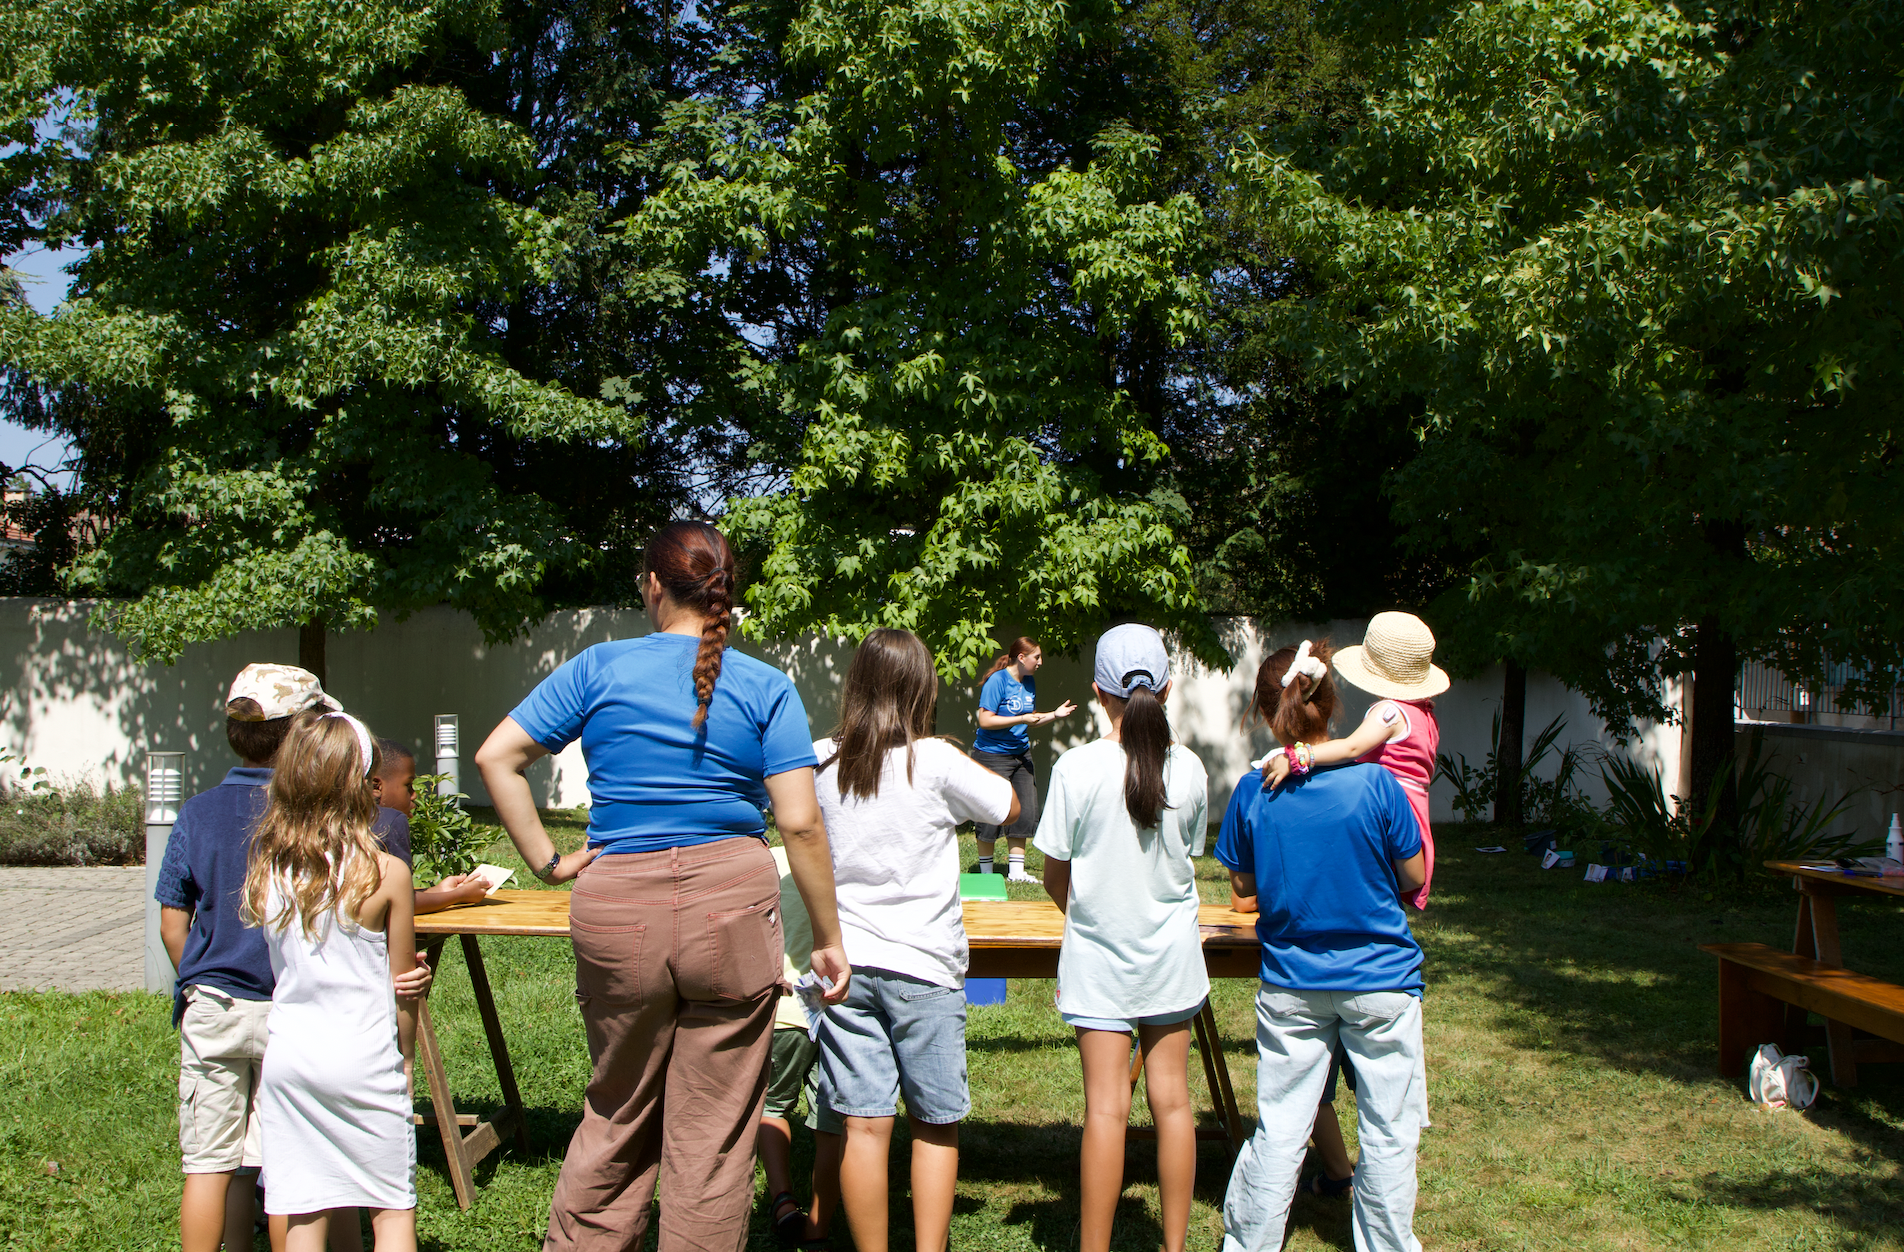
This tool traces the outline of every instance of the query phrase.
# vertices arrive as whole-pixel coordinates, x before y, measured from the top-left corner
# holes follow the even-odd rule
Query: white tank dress
[[[259,1093],[266,1213],[299,1214],[347,1206],[402,1209],[415,1207],[416,1141],[398,1041],[395,999],[385,934],[361,928],[330,913],[318,920],[313,940],[295,920],[286,929],[265,928],[275,984]],[[275,915],[281,895],[274,884],[266,916]]]

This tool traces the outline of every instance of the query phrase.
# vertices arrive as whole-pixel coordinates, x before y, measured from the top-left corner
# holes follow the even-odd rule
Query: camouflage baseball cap
[[[318,677],[307,670],[291,665],[265,663],[248,665],[233,681],[227,697],[227,715],[240,721],[265,721],[286,718],[308,710],[327,712],[340,711],[340,706],[324,693]],[[261,712],[255,713],[234,711],[230,704],[245,697],[255,702]]]

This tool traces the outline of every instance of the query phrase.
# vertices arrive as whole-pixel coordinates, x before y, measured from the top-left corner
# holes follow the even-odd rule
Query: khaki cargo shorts
[[[216,988],[195,984],[185,989],[187,1005],[180,1024],[179,1133],[184,1173],[224,1173],[261,1166],[261,1137],[256,1098],[267,1039],[267,1024],[272,1002],[241,999]]]

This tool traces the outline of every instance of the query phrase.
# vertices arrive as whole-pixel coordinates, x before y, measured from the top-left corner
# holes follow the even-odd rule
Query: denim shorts
[[[846,1000],[828,1008],[820,1027],[820,1107],[843,1117],[895,1117],[902,1093],[909,1116],[927,1124],[949,1124],[962,1120],[970,1111],[965,1052],[966,1001],[962,989],[937,985],[888,970],[860,967],[853,970]]]
[[[1174,1025],[1191,1020],[1201,1012],[1204,1002],[1199,1002],[1196,1006],[1175,1012],[1124,1019],[1101,1019],[1060,1012],[1065,1024],[1074,1028],[1127,1033],[1135,1033],[1139,1026],[1157,1026]]]

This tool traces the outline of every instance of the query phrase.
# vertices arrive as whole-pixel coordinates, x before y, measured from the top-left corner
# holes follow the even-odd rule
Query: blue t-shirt
[[[272,769],[241,767],[231,769],[219,785],[184,802],[171,832],[153,894],[161,905],[195,913],[184,944],[175,988],[174,1025],[185,1009],[184,988],[195,983],[210,986],[241,1000],[271,1000],[275,983],[263,930],[245,925],[239,909],[251,838],[265,810]]]
[[[658,632],[643,637],[594,645],[562,665],[536,688],[509,716],[535,741],[553,753],[579,738],[587,765],[591,806],[588,841],[608,854],[644,852],[764,833],[765,777],[817,764],[805,708],[790,678],[772,666],[728,648],[704,725],[698,732],[691,723],[697,704],[692,673],[700,637]]]
[[[1018,716],[1034,711],[1036,688],[1035,679],[1029,676],[1021,680],[1014,677],[1008,667],[993,673],[982,685],[979,702],[981,708],[1002,716]],[[1018,754],[1030,751],[1028,727],[1022,723],[1000,729],[978,728],[974,738],[974,750],[1002,754]]]
[[[1393,862],[1411,857],[1422,849],[1420,830],[1405,792],[1386,770],[1370,763],[1317,771],[1269,791],[1254,770],[1244,775],[1233,792],[1216,846],[1216,858],[1229,869],[1254,875],[1260,912],[1257,929],[1263,944],[1261,978],[1265,983],[1293,990],[1421,992],[1423,955],[1403,912]]]

